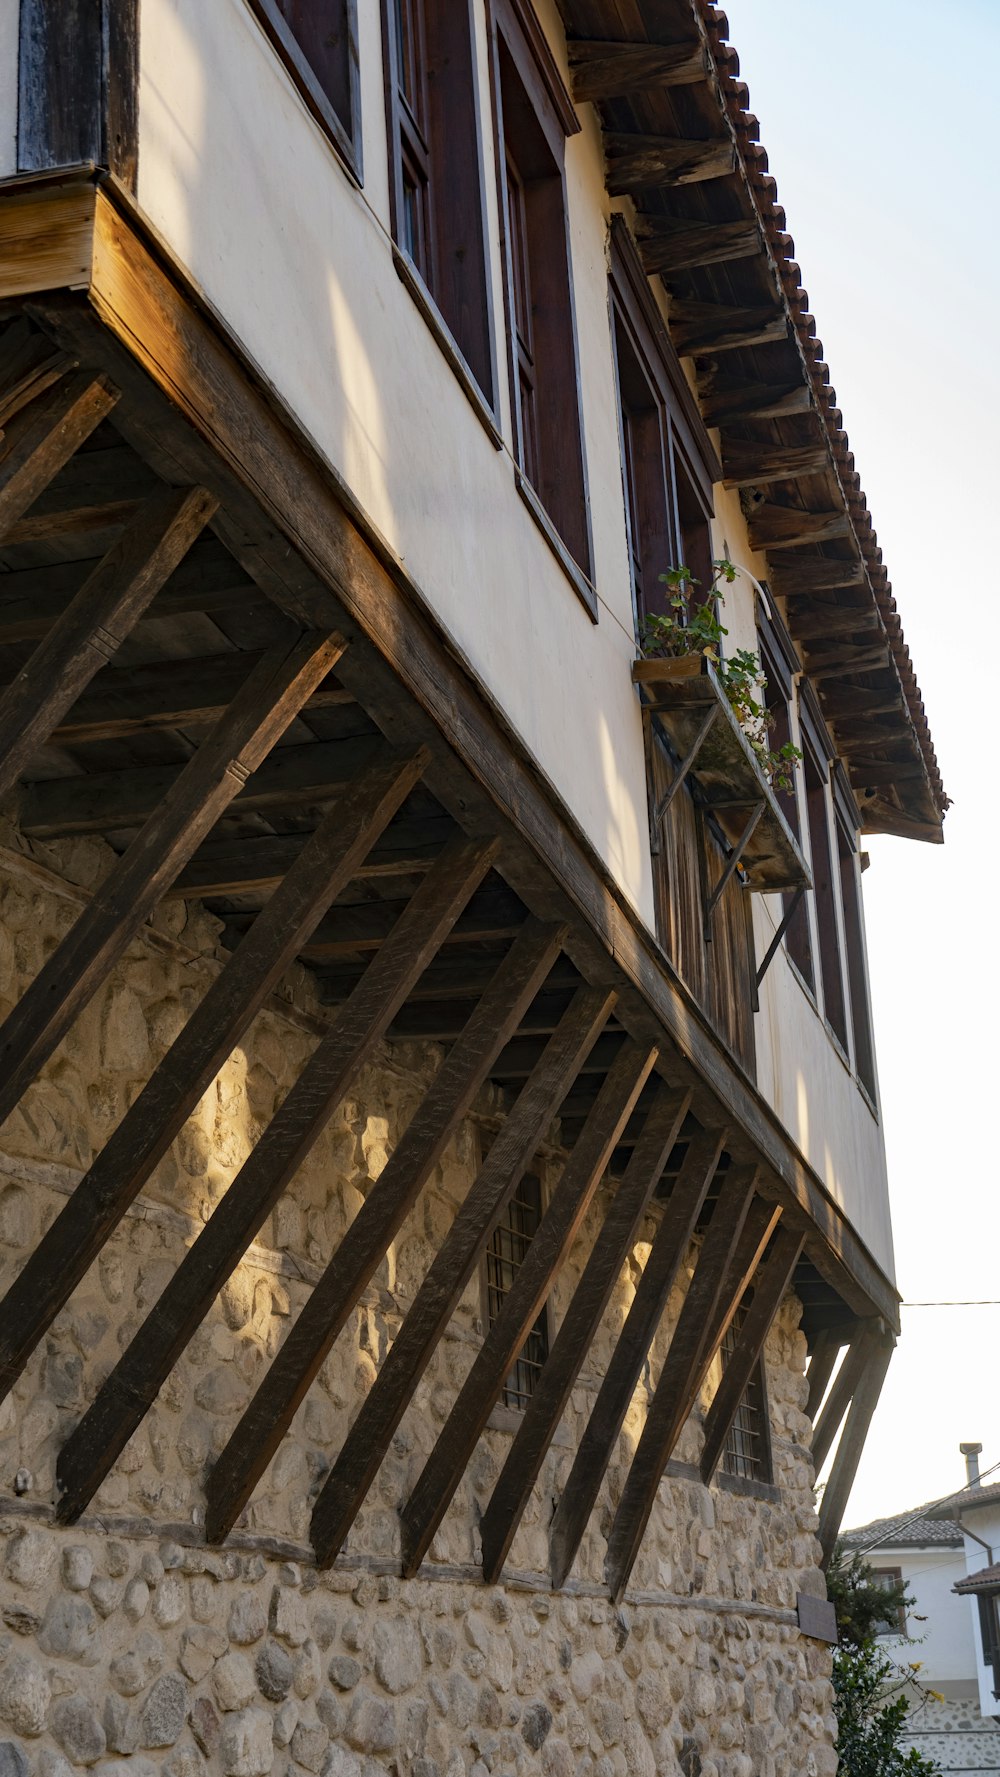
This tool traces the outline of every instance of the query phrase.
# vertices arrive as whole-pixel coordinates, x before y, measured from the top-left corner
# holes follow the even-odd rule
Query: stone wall
[[[399,1505],[408,1495],[480,1343],[482,1281],[473,1280],[401,1426],[338,1564],[317,1573],[306,1543],[312,1500],[476,1169],[481,1143],[503,1113],[498,1093],[484,1090],[344,1331],[225,1551],[202,1546],[203,1479],[317,1275],[397,1141],[442,1057],[432,1045],[384,1047],[354,1086],[76,1529],[52,1526],[55,1455],[295,1078],[323,1026],[305,971],[296,968],[225,1067],[0,1410],[0,1496],[4,1539],[0,1655],[0,1777],[67,1777],[78,1767],[189,1777],[208,1770],[244,1777],[296,1769],[332,1777],[462,1777],[462,1773],[680,1773],[689,1777],[826,1777],[834,1770],[828,1650],[798,1635],[795,1592],[820,1591],[798,1303],[787,1299],[766,1350],[777,1495],[766,1500],[696,1481],[701,1412],[688,1423],[645,1539],[625,1606],[617,1612],[601,1586],[604,1537],[689,1274],[686,1268],[622,1435],[569,1588],[553,1596],[545,1583],[547,1524],[611,1343],[625,1316],[656,1223],[644,1226],[514,1544],[506,1588],[477,1584],[478,1520],[510,1443],[515,1416],[498,1408],[432,1547],[427,1577],[403,1584],[393,1573]],[[218,924],[203,910],[167,901],[0,1132],[0,1286],[15,1272],[171,1041],[218,964]],[[0,853],[0,1015],[33,976],[107,862],[99,844]],[[596,1205],[552,1301],[557,1323],[601,1219]],[[561,1159],[557,1127],[537,1160],[544,1187],[556,1181]]]

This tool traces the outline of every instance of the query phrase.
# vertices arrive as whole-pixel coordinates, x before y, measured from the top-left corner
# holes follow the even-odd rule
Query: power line
[[[972,1492],[990,1475],[1000,1469],[1000,1461],[986,1469],[973,1481],[967,1482],[965,1486],[937,1501],[929,1502],[904,1519],[902,1523],[894,1523],[891,1535],[897,1535],[923,1516],[929,1506],[961,1499],[962,1495]],[[863,1557],[873,1549],[881,1546],[882,1539],[879,1537],[860,1549],[850,1549],[850,1555]]]
[[[1000,1299],[984,1299],[980,1300],[952,1300],[905,1302],[901,1303],[901,1307],[906,1309],[925,1308],[1000,1306]]]

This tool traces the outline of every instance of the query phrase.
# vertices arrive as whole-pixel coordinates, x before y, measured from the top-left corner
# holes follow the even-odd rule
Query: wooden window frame
[[[609,312],[619,420],[624,495],[634,612],[638,635],[642,618],[653,606],[646,586],[645,610],[640,613],[634,562],[643,552],[635,537],[637,493],[648,510],[660,510],[660,533],[668,539],[669,558],[662,562],[662,572],[685,559],[684,524],[680,508],[678,469],[702,511],[711,559],[711,522],[714,516],[714,484],[722,479],[722,469],[645,274],[635,242],[623,216],[612,216],[610,238]],[[653,469],[641,490],[631,486],[626,404],[621,384],[622,347],[632,355],[650,390],[650,413],[655,411],[661,438],[662,489],[654,485],[659,479]],[[656,564],[643,563],[643,582]]]
[[[490,53],[490,76],[503,275],[508,382],[514,438],[515,482],[519,493],[592,620],[598,622],[599,608],[593,581],[593,541],[583,418],[582,390],[565,167],[565,140],[581,128],[572,100],[529,0],[487,0]],[[552,476],[553,444],[539,451],[542,482],[550,482],[548,493],[535,485],[526,466],[516,329],[516,304],[510,221],[509,162],[514,160],[509,122],[503,113],[504,56],[509,64],[544,152],[552,160],[551,178],[530,180],[560,213],[562,251],[545,262],[549,285],[558,286],[558,299],[540,304],[542,312],[561,316],[555,353],[543,344],[537,365],[548,372],[542,379],[542,410],[562,400],[573,417],[574,460],[571,488],[568,483],[564,440],[560,450],[561,474]],[[533,307],[537,316],[538,262],[531,270],[536,300]],[[555,501],[550,495],[559,481],[565,485]],[[567,387],[556,386],[555,376]]]
[[[769,710],[781,703],[784,707],[784,723],[779,722],[775,738],[779,748],[784,739],[794,740],[793,712],[796,704],[796,677],[800,669],[793,642],[782,620],[767,597],[767,601],[758,598],[756,609],[758,651],[767,684],[766,702]],[[807,898],[803,895],[785,933],[783,944],[785,954],[812,1000],[816,994],[816,968]],[[802,841],[803,810],[799,794],[799,779],[803,776],[801,764],[797,763],[792,775],[792,789],[786,792],[776,791],[777,800],[800,846]],[[787,892],[781,896],[782,916],[788,910],[792,896]]]
[[[814,952],[817,978],[822,994],[822,1014],[829,1036],[846,1066],[850,1068],[849,1043],[849,1008],[846,983],[839,863],[834,827],[829,756],[818,749],[811,725],[802,726],[800,708],[802,764],[813,887],[811,891],[816,923],[816,947]]]
[[[493,299],[486,212],[486,176],[476,57],[475,7],[472,0],[445,0],[447,23],[463,33],[461,49],[468,59],[458,86],[469,114],[458,122],[472,155],[449,156],[445,139],[454,114],[431,113],[440,96],[427,87],[420,117],[415,116],[406,98],[400,69],[396,27],[397,6],[414,9],[422,39],[421,81],[427,83],[426,7],[440,0],[382,0],[383,63],[389,169],[390,220],[395,271],[414,301],[496,449],[501,448]],[[448,204],[458,203],[470,215],[469,234],[475,248],[462,259],[464,285],[457,298],[459,311],[475,318],[478,339],[460,338],[461,328],[454,312],[450,319],[444,287],[448,266],[443,231],[447,223],[435,196],[445,190]],[[406,166],[417,161],[426,197],[422,221],[426,237],[422,250],[414,252],[407,237]],[[437,165],[456,158],[465,171],[465,183],[447,182],[436,173]]]
[[[490,1278],[490,1261],[493,1256],[493,1244],[497,1235],[505,1226],[525,1183],[529,1181],[537,1188],[539,1226],[546,1210],[545,1193],[539,1173],[530,1169],[523,1176],[499,1220],[491,1231],[480,1267],[483,1329],[486,1334],[497,1319],[492,1310],[492,1294],[499,1295],[501,1307],[506,1294],[505,1290],[498,1290]],[[553,1342],[553,1332],[550,1301],[546,1300],[516,1357],[496,1403],[500,1408],[519,1415],[524,1412],[533,1388],[519,1389],[511,1379],[517,1377],[529,1343],[540,1329],[544,1348],[541,1364],[547,1359]],[[537,1232],[537,1225],[528,1239],[527,1245]],[[523,1401],[511,1397],[518,1394],[524,1395]]]
[[[363,164],[360,74],[358,40],[357,0],[343,0],[347,39],[350,118],[342,119],[311,66],[305,53],[283,15],[277,0],[247,0],[248,7],[273,47],[308,109],[334,148],[347,174],[358,187],[363,186]]]
[[[774,1471],[765,1358],[762,1352],[727,1433],[719,1467],[730,1483],[739,1486],[748,1483],[756,1487],[774,1487]],[[752,1289],[741,1302],[720,1346],[720,1360],[723,1371],[752,1298]],[[749,1456],[739,1447],[740,1437],[747,1435],[747,1428],[740,1424],[740,1415],[749,1408],[759,1421],[759,1430],[748,1435],[759,1438],[760,1450],[756,1456]],[[751,1474],[743,1473],[738,1464],[754,1462],[760,1472]]]
[[[859,822],[850,792],[845,796],[838,769],[834,774],[834,818],[835,840],[838,857],[849,1010],[848,1022],[852,1038],[852,1055],[856,1082],[874,1114],[878,1115],[878,1094],[874,1039],[857,840]]]

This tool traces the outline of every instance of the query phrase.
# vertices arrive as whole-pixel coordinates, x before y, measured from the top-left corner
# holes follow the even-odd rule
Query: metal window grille
[[[771,1478],[770,1443],[768,1432],[767,1406],[762,1359],[758,1364],[739,1405],[727,1438],[722,1458],[722,1469],[733,1477],[768,1482]],[[720,1351],[723,1369],[735,1352],[739,1333],[746,1316],[749,1300],[743,1300],[724,1337]]]
[[[497,1318],[542,1217],[541,1185],[535,1175],[525,1175],[491,1236],[486,1255],[487,1321],[491,1327]],[[505,1382],[502,1398],[505,1405],[522,1411],[530,1399],[549,1350],[547,1317],[544,1309],[531,1330]]]

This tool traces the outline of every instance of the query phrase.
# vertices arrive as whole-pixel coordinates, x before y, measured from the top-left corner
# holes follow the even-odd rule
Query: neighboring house
[[[920,1661],[920,1689],[911,1693],[911,1730],[907,1741],[938,1762],[944,1773],[1000,1773],[1000,1670],[997,1601],[1000,1591],[1000,1513],[1000,1484],[981,1485],[976,1462],[982,1446],[963,1445],[968,1474],[967,1486],[957,1495],[843,1533],[841,1540],[847,1550],[859,1552],[887,1584],[901,1579],[913,1601],[899,1626],[900,1635],[884,1631],[883,1642],[887,1654],[904,1669],[912,1661]],[[924,1698],[924,1690],[940,1693],[940,1701]]]
[[[94,0],[8,0],[0,9],[0,963],[0,1392],[5,1551],[0,1719],[19,1741],[86,1766],[137,1749],[179,1777],[209,1766],[240,1777],[296,1766],[338,1777],[524,1770],[831,1777],[835,1761],[822,1560],[831,1550],[899,1324],[860,888],[870,832],[939,842],[946,801],[894,600],[724,15],[696,0]],[[707,661],[638,658],[643,620],[670,611],[662,574],[684,562],[706,585],[726,556],[725,652],[761,651],[775,735],[804,754],[791,788],[774,788]],[[841,1433],[817,1519],[812,1480]]]

